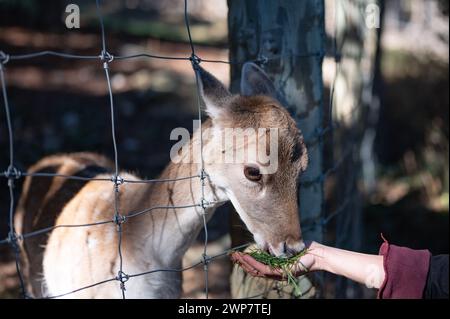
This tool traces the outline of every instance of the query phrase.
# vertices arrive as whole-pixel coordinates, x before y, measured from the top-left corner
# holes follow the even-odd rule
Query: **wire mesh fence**
[[[0,240],[0,245],[9,245],[14,253],[17,273],[23,298],[33,298],[26,290],[21,267],[20,242],[52,231],[58,228],[66,228],[91,227],[110,224],[116,228],[118,236],[117,250],[119,258],[119,265],[116,276],[62,294],[45,296],[45,298],[56,298],[75,295],[77,292],[110,282],[119,282],[122,298],[126,299],[126,287],[127,281],[133,278],[159,272],[181,272],[203,265],[206,299],[209,295],[208,286],[209,264],[219,258],[226,256],[229,252],[246,247],[246,245],[231,248],[219,254],[213,255],[208,255],[208,230],[206,212],[206,208],[209,203],[205,200],[205,181],[208,175],[204,167],[202,134],[200,134],[200,171],[198,175],[188,176],[172,179],[161,179],[133,180],[120,177],[120,156],[117,145],[114,99],[110,76],[110,65],[116,60],[125,60],[141,58],[175,60],[191,64],[196,86],[198,118],[200,124],[202,119],[202,103],[200,94],[199,73],[198,66],[202,63],[244,64],[246,62],[253,62],[263,66],[271,60],[287,58],[285,54],[269,58],[263,56],[251,61],[232,61],[203,59],[196,54],[196,48],[191,33],[188,12],[188,0],[184,0],[184,19],[190,47],[190,56],[182,57],[157,55],[148,53],[144,53],[129,55],[115,55],[108,51],[101,4],[100,0],[96,0],[96,5],[101,34],[100,55],[78,55],[52,51],[42,51],[16,55],[10,54],[0,51],[0,80],[8,133],[9,153],[9,164],[5,171],[0,174],[7,182],[10,200],[9,211],[9,230],[7,238]],[[8,98],[7,86],[5,77],[6,65],[15,61],[38,58],[43,56],[48,56],[66,59],[79,59],[98,60],[104,71],[105,80],[109,99],[109,109],[111,136],[114,158],[114,175],[110,178],[89,177],[47,173],[31,173],[19,171],[16,166],[14,146],[14,131],[12,125],[11,110]],[[14,227],[14,212],[15,208],[14,185],[16,180],[24,177],[49,178],[58,178],[72,180],[110,182],[114,198],[114,209],[110,219],[87,224],[79,224],[57,225],[26,233],[18,234]],[[151,269],[145,272],[130,274],[123,268],[122,241],[122,234],[128,220],[144,214],[148,214],[156,210],[189,208],[198,207],[202,212],[203,227],[205,235],[202,255],[200,261],[181,269]],[[146,184],[171,182],[191,179],[200,179],[200,200],[196,203],[186,203],[186,205],[160,206],[150,207],[139,211],[129,212],[120,211],[120,187],[126,187],[126,183],[141,183]],[[306,187],[317,186],[323,188],[326,180],[329,176],[338,172],[344,163],[351,157],[355,150],[356,142],[342,152],[341,157],[329,168],[314,178],[302,181],[300,185]],[[324,205],[321,205],[320,217],[302,224],[303,231],[319,228],[324,229],[337,216],[345,212],[351,200],[349,195],[332,212],[325,212]],[[324,139],[339,126],[332,121],[331,117],[327,124],[317,128],[315,134],[306,140],[307,148],[318,144],[323,145]],[[335,102],[334,98],[335,83],[341,59],[340,44],[335,42],[332,49],[328,54],[334,57],[336,65],[336,74],[331,88],[329,110],[331,115]],[[324,51],[292,55],[301,58],[308,58],[315,57],[322,60],[328,53]]]

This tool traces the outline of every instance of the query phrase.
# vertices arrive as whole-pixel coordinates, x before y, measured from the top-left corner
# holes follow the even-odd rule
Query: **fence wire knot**
[[[268,63],[269,59],[265,56],[264,55],[260,55],[256,61],[255,62],[259,64],[263,67],[264,66]]]
[[[202,61],[200,57],[198,57],[195,53],[191,53],[193,54],[189,57],[190,62],[191,60],[192,65],[195,70],[198,70],[198,67],[199,65]]]
[[[103,50],[99,56],[100,59],[103,63],[103,67],[104,69],[108,69],[109,67],[109,63],[110,63],[114,60],[114,56],[108,52],[104,50]]]
[[[13,166],[9,166],[5,172],[4,171],[4,176],[8,179],[18,179],[22,176],[22,172],[17,169],[17,168]]]
[[[111,181],[117,186],[119,186],[123,184],[124,182],[124,178],[120,177],[122,176],[117,175],[114,175],[111,177]]]
[[[101,54],[99,56],[100,59],[104,62],[110,63],[111,62],[114,60],[114,56],[108,52],[106,51],[101,51]]]
[[[124,273],[123,271],[119,271],[118,274],[115,279],[118,281],[120,281],[120,286],[121,290],[126,291],[125,284],[129,279],[130,278],[128,274]]]
[[[126,216],[119,214],[115,214],[113,220],[114,223],[119,226],[125,222],[126,222],[127,218]]]
[[[209,266],[208,265],[211,261],[212,260],[211,256],[210,256],[205,253],[203,253],[202,256],[202,262],[205,268]]]
[[[207,200],[204,198],[202,198],[200,203],[201,207],[205,210],[209,207],[211,203]]]
[[[9,62],[10,56],[2,51],[0,51],[0,64],[3,65]]]
[[[204,186],[205,184],[206,179],[209,177],[209,176],[203,167],[200,172],[200,175],[199,176],[201,181]]]
[[[13,248],[16,253],[17,251],[18,253],[19,249],[18,241],[23,238],[22,237],[13,231],[10,231],[8,234],[7,241]]]

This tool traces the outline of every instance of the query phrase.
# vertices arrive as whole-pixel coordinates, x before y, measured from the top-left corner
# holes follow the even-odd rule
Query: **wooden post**
[[[323,174],[323,153],[321,140],[317,136],[324,121],[322,67],[323,54],[325,50],[324,11],[324,0],[228,0],[229,12],[229,27],[230,61],[245,61],[259,59],[268,61],[261,65],[273,81],[283,100],[284,105],[295,119],[307,142],[310,163],[306,173],[302,176],[302,180],[315,180]],[[301,187],[299,193],[301,226],[311,225],[322,216],[324,198],[323,183],[319,181]],[[231,68],[231,88],[232,92],[238,92],[242,64],[233,64]],[[320,223],[314,227],[310,227],[303,234],[306,239],[322,242],[322,229]],[[232,243],[236,245],[245,242],[246,238],[242,231],[241,227],[232,227]],[[234,216],[232,220],[232,226],[238,224],[238,219]]]
[[[339,65],[336,71],[332,121],[340,126],[333,132],[333,149],[335,162],[341,160],[341,164],[336,174],[336,202],[333,206],[341,208],[332,224],[335,228],[335,239],[331,244],[337,247],[361,252],[362,244],[362,222],[361,179],[365,175],[367,187],[372,179],[369,175],[373,174],[372,161],[372,150],[379,105],[379,101],[373,94],[374,79],[379,40],[379,28],[381,27],[382,7],[379,0],[326,0],[327,9],[334,10],[336,34],[336,50],[340,56]],[[347,280],[340,276],[336,281],[335,290],[330,294],[339,298],[353,298],[361,296],[361,286]]]

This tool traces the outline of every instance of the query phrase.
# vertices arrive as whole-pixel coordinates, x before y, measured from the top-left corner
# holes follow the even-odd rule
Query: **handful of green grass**
[[[298,284],[297,279],[294,275],[293,271],[296,264],[300,257],[304,256],[307,252],[307,249],[305,249],[295,255],[288,257],[277,257],[272,255],[265,251],[259,249],[255,249],[247,253],[251,256],[257,261],[267,265],[273,269],[281,269],[283,273],[287,280],[288,285],[290,285],[293,289],[294,295],[297,297],[301,296],[301,290]]]

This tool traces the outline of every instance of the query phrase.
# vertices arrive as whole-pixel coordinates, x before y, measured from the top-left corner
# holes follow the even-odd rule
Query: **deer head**
[[[221,82],[202,68],[197,69],[200,91],[211,121],[207,126],[210,130],[209,137],[205,138],[207,145],[204,157],[206,171],[212,183],[223,191],[231,202],[260,247],[277,256],[289,256],[303,249],[304,245],[301,234],[298,212],[298,177],[307,167],[308,158],[302,135],[293,119],[277,99],[274,85],[262,69],[252,63],[246,63],[242,68],[241,95],[232,95]]]

